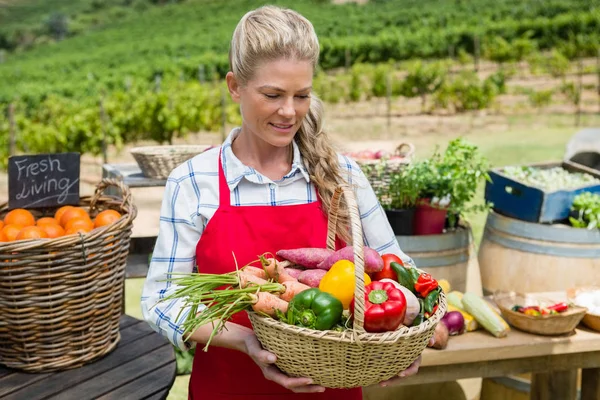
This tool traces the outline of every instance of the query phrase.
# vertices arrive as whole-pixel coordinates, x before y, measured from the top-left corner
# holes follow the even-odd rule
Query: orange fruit
[[[85,228],[81,227],[71,227],[73,228],[66,229],[64,234],[65,236],[78,233],[79,232],[81,232],[83,234],[85,234],[89,232],[91,230],[86,230]]]
[[[87,217],[74,217],[67,221],[64,227],[67,231],[72,228],[82,228],[86,230],[87,233],[93,229],[94,229],[94,225],[92,221]]]
[[[54,225],[58,225],[58,221],[55,218],[51,217],[42,217],[44,218],[39,218],[36,222],[36,226],[45,226],[50,224]]]
[[[56,238],[64,235],[66,233],[65,232],[64,228],[57,224],[48,224],[40,227],[40,228],[44,230],[48,237],[49,238]]]
[[[74,218],[81,217],[85,217],[89,219],[90,219],[88,214],[83,208],[77,207],[71,207],[71,208],[65,211],[62,215],[59,221],[60,225],[66,228],[66,225],[69,220]]]
[[[19,233],[24,227],[20,225],[12,224],[6,224],[2,229],[0,232],[0,236],[2,240],[7,242],[14,241]]]
[[[22,226],[22,227],[33,226],[35,225],[35,219],[31,212],[27,210],[23,209],[14,209],[7,213],[4,219],[4,224],[7,225],[12,224],[16,224]]]
[[[95,228],[97,228],[114,223],[116,221],[121,218],[121,214],[115,210],[108,209],[101,212],[95,217],[94,224]]]
[[[55,213],[54,217],[56,221],[60,224],[60,222],[61,218],[66,211],[74,207],[70,205],[66,205],[59,208]]]
[[[48,236],[44,230],[40,227],[34,226],[28,226],[26,227],[25,227],[20,231],[16,237],[16,240],[33,239],[47,238]]]

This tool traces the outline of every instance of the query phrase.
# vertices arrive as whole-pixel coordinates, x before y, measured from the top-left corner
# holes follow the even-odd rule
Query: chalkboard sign
[[[10,209],[19,208],[37,208],[48,207],[79,203],[80,153],[56,153],[53,154],[23,155],[10,157],[8,166],[9,182],[9,198],[8,205]]]

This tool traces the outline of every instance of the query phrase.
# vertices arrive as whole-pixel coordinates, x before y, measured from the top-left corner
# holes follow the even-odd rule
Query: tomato
[[[372,274],[372,279],[376,281],[386,278],[396,281],[399,279],[396,274],[391,267],[391,262],[396,262],[402,265],[404,265],[401,259],[397,256],[393,254],[383,254],[382,257],[384,264],[382,271]]]

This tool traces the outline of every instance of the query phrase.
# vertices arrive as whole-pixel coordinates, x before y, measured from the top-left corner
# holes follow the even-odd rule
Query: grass
[[[493,167],[549,161],[557,161],[562,159],[566,145],[571,137],[579,130],[572,125],[573,120],[569,117],[561,116],[557,117],[545,115],[543,116],[528,116],[514,117],[507,129],[500,132],[491,132],[485,127],[475,128],[464,136],[470,141],[478,145],[483,155],[488,158]],[[461,134],[455,133],[432,133],[410,138],[417,146],[421,155],[426,156],[438,145],[443,146],[451,139]],[[141,318],[140,297],[144,279],[128,279],[126,283],[126,313],[137,318]],[[189,380],[189,376],[178,376],[167,400],[182,400],[187,398],[187,387]],[[485,223],[486,213],[478,213],[467,217],[471,225],[476,243],[480,241]],[[600,124],[600,115],[587,115],[583,121],[583,126],[596,126]],[[476,201],[483,201],[483,185],[477,194]],[[347,124],[347,129],[352,129],[353,120]],[[357,133],[349,132],[350,137]],[[382,127],[373,127],[375,130]]]

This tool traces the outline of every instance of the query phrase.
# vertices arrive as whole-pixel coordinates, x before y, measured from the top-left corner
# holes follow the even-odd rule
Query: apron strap
[[[230,207],[231,203],[230,196],[231,198],[231,194],[224,172],[222,158],[221,153],[222,155],[222,147],[219,153],[218,165],[219,185],[219,207]]]

